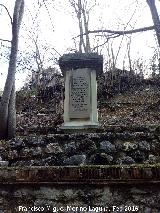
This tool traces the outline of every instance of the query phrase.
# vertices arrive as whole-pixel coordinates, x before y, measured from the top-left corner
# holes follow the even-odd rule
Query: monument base
[[[99,123],[83,122],[67,122],[63,124],[60,128],[60,130],[62,130],[68,133],[72,133],[76,132],[77,134],[77,132],[81,133],[82,131],[82,133],[85,132],[96,132],[96,130],[100,128]]]

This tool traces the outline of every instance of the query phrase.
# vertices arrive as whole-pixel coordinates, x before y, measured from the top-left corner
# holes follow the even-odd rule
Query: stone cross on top
[[[64,112],[64,123],[61,129],[67,130],[71,130],[75,131],[95,129],[99,126],[98,122],[97,103],[97,83],[96,78],[97,74],[101,74],[103,71],[103,57],[95,53],[85,54],[87,53],[75,53],[73,54],[64,54],[59,60],[59,65],[61,69],[63,75],[65,79],[65,89]]]

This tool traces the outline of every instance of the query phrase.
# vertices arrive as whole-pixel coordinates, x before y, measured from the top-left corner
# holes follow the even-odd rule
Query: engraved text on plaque
[[[90,71],[88,70],[84,70],[86,71],[79,69],[71,71],[70,79],[69,98],[69,114],[70,118],[89,118],[90,116]]]

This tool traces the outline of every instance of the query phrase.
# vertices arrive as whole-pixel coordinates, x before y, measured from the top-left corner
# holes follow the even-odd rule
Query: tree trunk
[[[149,6],[152,16],[153,21],[155,28],[157,38],[159,46],[160,48],[160,21],[157,10],[155,3],[155,0],[147,0],[147,2]]]
[[[86,12],[84,8],[82,10],[84,22],[84,26],[86,38],[86,53],[87,53],[91,52],[90,43],[88,29],[88,21],[86,16]]]
[[[82,52],[82,46],[84,50],[85,53],[86,51],[86,45],[84,39],[83,32],[83,28],[82,17],[83,9],[81,0],[78,0],[78,11],[77,15],[79,23],[80,37],[79,48],[79,52],[83,53]]]
[[[71,5],[74,9],[76,13],[78,19],[80,35],[79,46],[79,52],[82,53],[84,49],[85,54],[86,53],[91,52],[89,36],[88,24],[88,20],[89,14],[87,15],[86,9],[84,5],[85,3],[85,1],[80,0],[74,1],[76,0],[69,0],[69,1]],[[86,40],[84,40],[84,35],[86,36]]]
[[[18,38],[20,26],[23,14],[24,8],[24,0],[16,0],[14,10],[12,26],[12,32],[11,51],[10,58],[9,62],[8,73],[5,85],[0,104],[0,139],[4,139],[11,138],[15,136],[15,125],[16,121],[15,110],[15,76],[16,66],[18,47]]]
[[[82,25],[81,10],[81,1],[79,0],[78,3],[77,16],[79,24],[80,35],[79,48],[79,52],[82,53],[82,44],[84,44],[83,37],[83,30]]]
[[[15,82],[12,87],[12,91],[11,93],[10,100],[8,108],[8,127],[7,131],[8,133],[7,138],[11,138],[15,137],[16,123],[16,102],[15,87]]]

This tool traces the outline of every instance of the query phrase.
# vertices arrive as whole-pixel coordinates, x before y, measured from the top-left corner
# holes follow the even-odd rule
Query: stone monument
[[[99,127],[98,121],[97,104],[97,86],[96,75],[103,73],[103,57],[95,53],[85,54],[87,53],[76,53],[72,54],[64,54],[59,60],[59,65],[65,80],[65,89],[64,112],[64,123],[61,129],[68,130],[85,130],[94,129]]]

